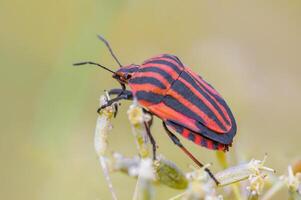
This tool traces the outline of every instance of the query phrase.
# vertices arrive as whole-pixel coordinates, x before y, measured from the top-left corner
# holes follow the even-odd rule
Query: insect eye
[[[129,79],[133,76],[130,74],[125,74],[124,77],[127,81]]]

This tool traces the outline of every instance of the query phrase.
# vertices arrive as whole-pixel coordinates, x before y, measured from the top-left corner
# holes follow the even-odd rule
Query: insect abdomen
[[[207,138],[188,129],[182,126],[176,124],[172,122],[168,121],[167,124],[169,126],[174,130],[179,133],[184,137],[198,145],[200,145],[209,149],[216,150],[227,151],[228,149],[228,145],[219,143],[219,142],[214,141]]]
[[[230,144],[236,132],[236,125],[232,114],[229,108],[225,102],[217,92],[211,93],[206,88],[204,80],[196,80],[191,72],[185,69],[167,92],[163,101],[164,105],[177,114],[166,116],[166,120],[172,121],[196,133],[214,141],[224,144]],[[162,110],[168,110],[165,108],[156,108]],[[210,86],[212,90],[215,90]]]
[[[173,124],[172,128],[185,137],[187,131],[189,131],[187,138],[201,145],[211,149],[227,149],[227,146],[231,144],[236,131],[236,124],[233,116],[229,108],[223,99],[216,90],[199,76],[183,65],[177,57],[165,54],[145,61],[129,82],[134,95],[142,106],[147,107],[149,111],[156,115],[168,124]],[[200,138],[203,143],[198,142]]]

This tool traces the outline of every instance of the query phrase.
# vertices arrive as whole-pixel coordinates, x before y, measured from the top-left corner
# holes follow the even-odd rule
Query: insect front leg
[[[186,149],[177,136],[172,133],[168,128],[164,121],[163,122],[163,126],[166,132],[171,139],[174,143],[176,145],[187,155],[188,155],[201,169],[204,165],[200,162],[191,154],[189,150]],[[214,176],[211,171],[207,168],[203,169],[208,173],[209,176],[213,179],[217,186],[218,184],[219,186],[219,182],[218,181]]]
[[[116,89],[112,89],[108,91],[109,95],[115,95],[119,96],[120,94],[124,94],[128,96],[128,100],[132,100],[133,99],[133,95],[131,91],[122,89],[123,88],[114,88]]]
[[[113,95],[117,95],[117,97],[121,96],[123,94],[128,96],[127,100],[131,100],[133,99],[133,95],[131,91],[127,90],[125,90],[125,87],[121,87],[123,88],[118,88],[112,89],[108,92],[110,96]],[[114,104],[115,111],[114,114],[114,118],[115,118],[118,112],[118,105],[116,104]]]
[[[108,100],[108,102],[104,105],[97,109],[97,113],[100,113],[102,109],[106,108],[106,107],[110,106],[114,103],[124,99],[128,100],[132,100],[133,96],[131,92],[126,90],[124,90],[124,91],[120,96],[119,94],[122,89],[113,89],[108,92],[110,96],[111,95],[116,95],[114,94],[118,95],[118,96],[112,99]],[[116,117],[118,109],[117,107],[117,110],[115,106],[116,111],[114,115],[114,117]]]

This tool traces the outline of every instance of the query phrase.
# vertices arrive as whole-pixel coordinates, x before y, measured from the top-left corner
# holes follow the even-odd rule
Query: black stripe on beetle
[[[225,104],[224,100],[222,99],[218,96],[214,94],[213,94],[208,90],[204,87],[204,89],[198,86],[196,82],[187,72],[183,72],[181,75],[182,78],[184,79],[194,87],[199,93],[200,94],[204,96],[210,102],[223,118],[225,122],[229,125],[230,123],[227,119],[224,114],[220,108],[213,99],[214,98],[224,107],[228,107]],[[202,84],[203,83],[197,82],[200,84]],[[209,95],[206,93],[207,92],[211,95]],[[205,89],[206,91],[206,92],[204,91]]]
[[[161,100],[165,97],[162,95],[150,92],[142,91],[137,91],[135,94],[135,95],[138,99],[147,101],[148,102],[153,104],[157,104],[161,102]]]
[[[132,84],[150,84],[162,89],[166,89],[166,86],[159,80],[155,78],[151,77],[136,77],[130,80],[131,85]]]
[[[164,60],[151,60],[153,61],[148,61],[143,64],[161,64],[171,68],[179,74],[179,72],[180,74],[182,70],[177,66],[171,62]]]
[[[157,67],[153,66],[148,66],[150,67],[146,67],[138,71],[141,72],[154,72],[159,74],[165,78],[169,83],[172,83],[174,80],[167,72]]]

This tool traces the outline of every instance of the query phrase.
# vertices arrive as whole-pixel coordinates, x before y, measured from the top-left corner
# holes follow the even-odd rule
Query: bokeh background
[[[46,200],[55,199],[111,199],[93,147],[93,137],[99,96],[107,89],[118,86],[109,73],[95,67],[73,68],[72,63],[84,60],[93,60],[117,70],[116,65],[103,44],[96,38],[96,34],[101,34],[109,40],[119,58],[123,64],[140,63],[144,60],[159,53],[172,53],[178,55],[184,63],[211,83],[224,97],[232,109],[238,124],[238,134],[229,153],[229,157],[232,163],[253,158],[262,159],[265,152],[269,155],[267,165],[276,169],[279,175],[285,172],[288,164],[299,158],[301,151],[300,119],[301,107],[300,79],[301,67],[301,4],[299,0],[291,1],[183,1],[179,0],[153,1],[130,0],[124,1],[94,0],[40,1],[36,0],[18,1],[0,0],[0,59],[1,73],[0,86],[1,90],[0,141],[0,199]],[[124,102],[109,139],[111,151],[123,152],[128,157],[136,154],[135,145],[126,114],[129,103]],[[153,129],[153,133],[158,142],[159,152],[175,162],[184,170],[188,170],[191,163],[172,143],[164,133],[161,123],[156,119]],[[121,174],[113,174],[112,178],[118,196],[122,199],[131,199],[135,184],[135,180]],[[197,146],[188,141],[184,141],[194,154],[205,163],[212,162],[214,172],[220,168],[213,152]],[[156,188],[156,199],[166,199],[175,195],[178,191],[162,186]],[[277,198],[286,197],[283,190]]]

